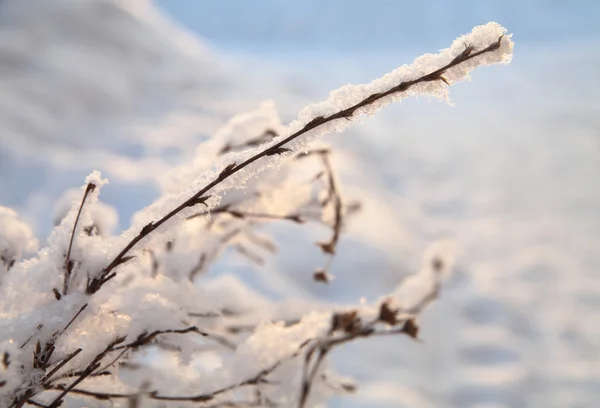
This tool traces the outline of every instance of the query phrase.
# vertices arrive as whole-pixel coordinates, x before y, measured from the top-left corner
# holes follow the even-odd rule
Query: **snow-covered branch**
[[[131,227],[119,236],[110,235],[117,215],[98,198],[106,182],[97,171],[89,176],[79,192],[65,194],[69,209],[59,206],[54,215],[56,224],[46,246],[31,259],[22,260],[23,254],[38,249],[30,230],[12,210],[0,208],[0,405],[14,407],[29,405],[56,408],[68,400],[84,399],[89,403],[137,406],[197,406],[204,403],[243,406],[315,406],[326,400],[332,393],[353,391],[354,386],[327,368],[327,355],[335,348],[356,340],[395,334],[418,338],[417,317],[438,295],[452,262],[440,246],[425,255],[422,270],[375,302],[358,305],[336,305],[294,300],[272,302],[223,272],[211,280],[204,273],[220,259],[233,257],[233,251],[260,266],[278,246],[260,228],[264,223],[285,221],[294,229],[312,223],[328,227],[331,237],[317,244],[327,261],[313,273],[314,281],[331,283],[328,268],[334,255],[341,256],[338,246],[346,226],[361,204],[345,196],[330,156],[334,153],[314,139],[329,132],[342,132],[352,123],[406,97],[424,95],[448,99],[448,86],[464,79],[478,66],[509,62],[512,50],[511,38],[497,23],[488,23],[457,39],[452,46],[436,55],[426,55],[370,83],[336,89],[326,101],[306,107],[288,127],[282,126],[272,103],[235,117],[211,139],[199,146],[194,162],[175,168],[161,180],[164,195],[134,216]]]
[[[87,293],[94,293],[101,288],[104,283],[116,276],[115,268],[122,263],[125,257],[135,245],[164,224],[187,209],[203,204],[210,208],[208,201],[212,196],[213,202],[219,200],[214,195],[233,187],[242,188],[248,179],[255,176],[267,167],[274,167],[280,160],[270,160],[268,165],[260,164],[260,159],[276,156],[288,156],[295,151],[306,150],[308,142],[317,136],[334,131],[341,132],[347,127],[346,121],[352,121],[353,117],[363,115],[371,115],[383,107],[393,102],[401,100],[409,95],[427,95],[447,98],[447,86],[468,78],[469,72],[479,66],[509,62],[512,56],[512,43],[509,37],[505,37],[505,29],[498,24],[490,23],[488,25],[476,27],[472,33],[458,38],[451,47],[435,55],[426,55],[416,60],[412,65],[400,68],[369,84],[360,86],[347,86],[333,92],[328,100],[305,108],[300,114],[299,119],[288,126],[287,135],[275,138],[274,142],[259,145],[258,152],[250,152],[240,155],[220,169],[211,181],[161,218],[146,223],[139,231],[87,287]]]

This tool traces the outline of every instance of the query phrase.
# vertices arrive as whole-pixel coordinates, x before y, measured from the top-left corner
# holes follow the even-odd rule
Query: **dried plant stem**
[[[72,359],[79,354],[82,350],[81,348],[76,349],[76,350],[60,361],[60,363],[55,366],[51,371],[42,378],[41,383],[44,384],[57,372],[63,367]]]
[[[112,351],[116,345],[124,341],[124,337],[116,339],[109,344],[103,351],[96,355],[92,361],[88,365],[75,380],[68,386],[63,388],[61,393],[51,402],[48,408],[58,408],[61,404],[62,406],[63,398],[70,392],[80,383],[90,376],[97,370],[101,367],[101,361]],[[51,387],[49,385],[48,389]]]
[[[267,213],[252,212],[248,211],[239,210],[235,210],[224,207],[220,207],[210,211],[211,212],[202,212],[191,215],[188,219],[193,219],[202,216],[210,214],[217,214],[222,213],[228,214],[235,218],[255,218],[259,219],[280,220],[288,220],[293,221],[298,223],[302,222],[299,216],[294,214],[290,215],[282,215]]]
[[[402,82],[384,92],[373,94],[353,105],[328,116],[318,116],[311,120],[299,130],[276,143],[264,149],[260,152],[239,164],[233,163],[228,166],[211,182],[157,221],[148,223],[115,257],[100,273],[97,277],[88,282],[86,293],[91,294],[96,292],[109,280],[116,276],[114,269],[123,262],[130,250],[140,241],[173,217],[185,209],[206,201],[205,194],[232,175],[237,173],[249,165],[264,157],[281,153],[284,145],[304,134],[323,125],[338,119],[350,119],[356,111],[364,107],[371,105],[380,100],[394,94],[405,92],[413,86],[424,82],[439,81],[447,82],[443,74],[449,69],[483,54],[494,51],[500,48],[502,36],[497,41],[478,51],[474,51],[472,46],[467,46],[464,51],[447,64],[434,71],[412,80]]]
[[[209,393],[187,396],[172,396],[162,395],[156,392],[149,392],[148,397],[155,400],[172,401],[209,402],[217,396],[226,392],[242,387],[250,385],[255,385],[266,382],[265,377],[271,373],[285,362],[298,356],[309,343],[308,340],[299,345],[298,349],[291,355],[274,363],[267,368],[260,371],[251,377],[238,383],[226,386]],[[69,392],[88,396],[103,400],[110,399],[128,399],[137,395],[137,393],[104,393],[75,388],[71,388]],[[55,387],[54,390],[61,390],[61,387]]]
[[[320,153],[321,158],[327,175],[328,191],[327,196],[323,203],[324,207],[331,202],[333,206],[334,216],[333,224],[331,228],[333,232],[332,236],[328,242],[318,244],[322,251],[329,256],[327,265],[322,272],[326,272],[331,263],[336,251],[341,232],[343,221],[343,216],[342,212],[343,208],[341,196],[335,180],[333,169],[331,165],[328,153]]]
[[[41,342],[38,340],[34,351],[33,360],[33,366],[44,371],[51,365],[50,360],[55,350],[55,345],[57,341],[71,325],[81,314],[88,306],[86,302],[78,311],[62,330],[53,333],[49,340],[42,346]],[[35,387],[28,386],[19,398],[15,399],[11,407],[19,408],[29,401],[30,398],[34,396],[37,391]],[[44,376],[41,382],[44,383],[63,366],[80,352],[82,350],[79,349],[69,355],[59,362],[57,366],[49,373]],[[25,345],[35,335],[32,335],[21,347],[22,349]]]
[[[82,210],[89,193],[93,191],[96,186],[92,183],[88,183],[80,204],[73,227],[67,252],[65,259],[64,270],[64,276],[63,289],[62,294],[65,295],[68,293],[69,286],[69,282],[73,266],[71,259],[70,259],[72,247],[76,230]]]
[[[376,336],[408,334],[406,327],[408,321],[401,321],[399,327],[375,331],[376,321],[360,327],[353,331],[344,333],[340,336],[334,336],[323,339],[313,338],[306,340],[300,344],[294,353],[274,363],[250,377],[237,383],[225,386],[211,392],[194,395],[182,396],[171,396],[161,394],[155,391],[147,393],[148,398],[155,400],[170,401],[207,402],[222,394],[245,386],[256,385],[269,382],[266,377],[287,361],[291,360],[299,356],[308,345],[313,344],[306,353],[303,380],[298,407],[303,408],[307,401],[314,381],[318,375],[320,366],[329,352],[334,348],[357,339]],[[131,399],[140,393],[108,393],[76,388],[74,387],[88,377],[98,368],[101,358],[97,357],[75,382],[67,387],[58,385],[45,388],[49,390],[63,391],[54,401],[55,403],[61,399],[68,393],[83,395],[101,400],[120,399]],[[106,348],[111,351],[124,347],[127,348],[136,346],[132,343],[128,345]],[[309,370],[310,361],[315,352],[319,353],[314,363]],[[184,330],[165,331],[179,333],[194,331],[192,327]],[[106,351],[98,355],[103,357],[108,353]],[[59,405],[50,405],[51,408]]]

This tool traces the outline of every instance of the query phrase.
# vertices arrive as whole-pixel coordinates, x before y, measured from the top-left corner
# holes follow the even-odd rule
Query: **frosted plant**
[[[291,300],[271,302],[226,273],[207,281],[197,279],[230,248],[261,264],[260,252],[273,251],[276,245],[260,232],[260,224],[274,220],[296,223],[317,222],[331,227],[331,236],[318,244],[327,258],[335,255],[345,221],[358,207],[343,197],[330,162],[328,149],[315,139],[327,133],[343,131],[350,125],[407,96],[432,96],[448,100],[448,86],[467,78],[475,67],[511,61],[512,43],[504,28],[491,22],[456,40],[451,47],[435,55],[425,55],[368,84],[338,88],[326,101],[309,106],[289,126],[282,126],[271,103],[266,103],[256,111],[236,116],[211,139],[199,147],[194,162],[176,169],[162,179],[163,196],[134,216],[130,228],[117,237],[110,234],[117,218],[114,211],[99,201],[99,193],[107,182],[97,171],[90,175],[76,198],[68,192],[63,200],[72,204],[56,206],[55,225],[46,246],[30,259],[20,260],[24,252],[34,250],[36,244],[29,229],[8,209],[0,208],[0,268],[0,405],[9,407],[108,406],[180,407],[215,406],[321,406],[335,393],[351,392],[356,386],[326,365],[329,351],[354,340],[398,334],[418,338],[417,316],[437,297],[441,280],[453,266],[443,247],[434,247],[424,258],[422,269],[402,285],[369,305],[325,305]],[[316,281],[329,282],[328,261],[313,273]]]
[[[24,253],[36,251],[38,247],[38,242],[29,226],[24,222],[18,218],[16,212],[8,208],[0,206],[0,283],[3,275],[7,273],[15,264],[17,260],[21,259]]]

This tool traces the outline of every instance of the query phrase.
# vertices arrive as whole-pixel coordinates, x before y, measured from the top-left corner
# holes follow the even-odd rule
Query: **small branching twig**
[[[56,348],[55,347],[57,341],[86,308],[88,304],[84,304],[65,326],[62,330],[53,333],[49,340],[42,346],[42,344],[38,338],[33,354],[33,360],[32,367],[41,370],[45,372],[51,365],[50,361]],[[29,399],[35,395],[37,387],[29,386],[22,394],[20,398],[15,399],[12,406],[19,408],[23,406]],[[42,383],[52,376],[57,371],[80,352],[80,350],[69,355],[59,362],[57,367],[56,367],[42,379]],[[34,337],[34,333],[27,341],[21,345],[21,349]],[[39,331],[43,326],[40,324],[37,329]]]
[[[341,232],[342,224],[342,202],[340,193],[334,177],[334,172],[327,154],[322,154],[321,156],[327,173],[329,188],[329,195],[327,201],[332,200],[334,209],[333,235],[329,242],[319,244],[323,251],[332,255],[335,253]]]
[[[140,334],[136,340],[130,343],[113,348],[113,350],[130,349],[134,350],[140,347],[148,344],[152,342],[158,335],[171,333],[182,334],[186,334],[192,332],[206,336],[206,333],[201,332],[197,327],[193,326],[183,329],[157,330],[150,333],[144,333]]]
[[[75,219],[71,235],[67,252],[65,257],[64,272],[64,278],[62,295],[67,295],[69,287],[69,283],[71,276],[74,264],[70,257],[75,234],[79,219],[84,205],[89,193],[93,192],[96,187],[96,185],[92,183],[88,183],[85,191]],[[55,293],[55,294],[59,300],[60,296]]]
[[[256,147],[264,143],[271,141],[278,136],[277,132],[271,129],[267,129],[264,133],[258,136],[238,145],[235,145],[229,142],[220,150],[219,155],[223,155],[230,152],[235,151],[244,150],[244,149]]]
[[[332,232],[332,236],[328,242],[320,242],[317,244],[320,248],[328,257],[325,267],[317,269],[313,275],[313,279],[318,282],[328,283],[331,279],[328,271],[335,255],[340,237],[343,224],[343,205],[340,192],[335,180],[334,172],[329,157],[329,151],[327,150],[319,153],[324,166],[327,177],[327,182],[328,186],[327,195],[321,206],[326,207],[330,202],[333,206],[334,218],[331,226]]]
[[[78,348],[60,361],[51,371],[42,378],[41,383],[44,384],[57,372],[76,356],[83,350],[79,348]]]
[[[307,402],[314,382],[317,377],[320,367],[328,353],[336,347],[361,338],[399,334],[404,334],[418,340],[418,327],[412,318],[398,318],[399,310],[391,310],[385,301],[381,306],[378,318],[369,323],[363,324],[356,311],[337,313],[333,315],[329,337],[315,340],[312,347],[307,350],[305,357],[301,387],[298,403],[298,408],[304,408]],[[397,327],[390,329],[376,330],[377,323],[384,323]],[[310,369],[309,367],[315,352],[318,356]],[[335,336],[341,331],[342,336]]]
[[[10,408],[22,408],[25,404],[49,408],[57,408],[63,405],[68,394],[77,394],[101,400],[118,400],[132,408],[138,408],[144,398],[178,405],[184,402],[211,404],[215,407],[236,406],[275,406],[266,394],[269,387],[282,384],[279,375],[288,372],[281,366],[293,360],[302,370],[297,406],[303,408],[307,405],[313,391],[326,377],[322,372],[326,359],[335,348],[355,340],[377,336],[406,335],[418,341],[419,328],[414,319],[440,293],[440,278],[444,265],[441,260],[433,259],[434,278],[430,291],[402,310],[395,307],[391,299],[380,303],[377,317],[364,320],[357,310],[333,313],[328,330],[305,340],[287,355],[277,359],[265,368],[256,367],[254,374],[224,386],[192,391],[192,395],[172,395],[150,388],[151,382],[144,383],[136,392],[113,392],[109,389],[87,390],[85,385],[94,383],[93,378],[112,375],[115,364],[134,370],[143,366],[130,361],[131,354],[155,346],[182,353],[180,357],[187,360],[196,353],[206,351],[205,341],[195,342],[196,337],[184,338],[178,335],[197,334],[233,350],[248,339],[247,333],[257,328],[241,306],[231,306],[218,300],[217,313],[187,313],[194,317],[219,319],[212,322],[215,335],[193,326],[180,328],[153,330],[165,324],[147,326],[145,331],[135,337],[122,336],[82,353],[86,345],[57,356],[64,345],[57,343],[76,344],[78,334],[71,327],[87,307],[86,302],[62,329],[54,329],[41,336],[42,324],[21,346],[22,356],[18,359],[20,367],[11,366],[10,344],[0,359],[0,365],[11,375],[21,375],[23,384],[9,391]],[[275,245],[251,235],[254,226],[261,220],[281,220],[299,223],[315,219],[331,228],[330,240],[317,243],[327,260],[324,267],[317,270],[313,276],[316,281],[329,282],[328,270],[336,254],[347,217],[359,208],[353,204],[345,206],[332,167],[329,149],[316,149],[300,155],[288,143],[334,122],[341,125],[362,113],[370,112],[418,84],[437,82],[437,91],[455,80],[453,73],[448,70],[483,54],[497,50],[501,47],[503,37],[492,34],[489,45],[478,50],[466,43],[464,49],[455,50],[452,59],[444,52],[442,66],[416,78],[389,84],[390,78],[397,78],[396,73],[360,90],[361,95],[369,95],[365,91],[387,83],[383,91],[373,93],[357,102],[347,103],[343,109],[334,95],[316,110],[334,112],[313,117],[283,138],[271,129],[243,143],[227,142],[218,155],[257,147],[246,155],[247,159],[229,162],[205,185],[167,213],[147,223],[122,247],[101,247],[116,250],[111,260],[101,269],[89,272],[84,294],[92,296],[119,273],[120,267],[135,257],[131,253],[139,243],[171,219],[191,209],[206,208],[188,218],[212,214],[223,214],[217,221],[207,220],[204,232],[219,234],[219,238],[204,240],[211,247],[203,252],[189,274],[190,279],[203,270],[230,244],[240,253],[259,263],[263,261],[253,244],[271,251],[275,250]],[[219,202],[215,188],[254,163],[277,156],[302,158],[313,155],[321,160],[323,168],[309,183],[320,183],[316,202],[311,196],[307,207],[296,208],[287,214],[272,214],[257,207],[228,203],[210,211],[213,202]],[[96,189],[96,184],[88,183],[76,214],[67,249],[57,268],[64,270],[62,292],[58,284],[52,291],[60,306],[80,280],[78,274],[84,261],[73,249],[77,232],[81,230],[80,218],[89,195]],[[114,299],[106,299],[111,302],[109,308],[98,308],[99,318],[109,313],[135,316],[126,301],[123,307]],[[162,271],[171,272],[170,264],[159,270],[160,253],[155,249],[146,249],[152,258],[152,278]],[[175,290],[176,280],[169,281],[164,292],[156,286],[162,283],[155,279],[152,288],[161,296],[178,297],[180,292]],[[252,401],[237,400],[243,387],[250,387],[256,398]],[[285,325],[310,324],[313,320],[290,320],[286,322],[277,322],[276,330],[284,330]],[[0,266],[12,268],[15,257],[1,253]],[[32,399],[47,391],[53,392],[48,406]],[[471,63],[456,78],[461,79],[475,65],[493,62],[493,58]],[[170,239],[165,246],[166,260],[177,254]],[[82,228],[90,236],[100,233],[97,224]],[[510,55],[503,52],[494,62],[505,62]],[[248,241],[236,238],[240,233],[249,235]],[[74,338],[64,342],[65,333],[74,334]],[[292,328],[288,333],[292,336],[303,335]],[[260,332],[249,341],[263,339]],[[83,354],[90,354],[90,358],[78,362]],[[182,248],[186,249],[185,234],[182,238]],[[430,92],[426,86],[416,93]],[[156,313],[156,319],[164,319],[164,314]],[[0,378],[0,388],[8,384]],[[314,194],[315,185],[306,190]],[[163,302],[171,306],[170,297]],[[233,361],[231,367],[235,368],[239,361]],[[170,327],[182,327],[180,322]],[[15,336],[25,338],[29,333]],[[185,299],[189,298],[186,286]],[[121,296],[125,291],[114,292]]]
[[[36,327],[36,331],[27,338],[20,346],[21,350],[22,349],[30,342],[33,337],[40,332],[40,330],[45,326],[41,323]]]
[[[497,41],[478,51],[474,52],[472,47],[468,47],[451,61],[438,69],[413,80],[403,81],[384,92],[373,94],[349,107],[327,116],[319,116],[314,118],[300,129],[276,143],[266,148],[239,164],[234,162],[224,168],[215,179],[161,218],[146,225],[140,231],[115,257],[99,274],[96,278],[92,279],[88,284],[86,292],[92,294],[98,291],[104,284],[115,276],[114,268],[120,264],[122,260],[136,244],[183,210],[194,205],[199,198],[205,195],[216,186],[253,163],[264,157],[271,155],[286,144],[311,131],[333,121],[341,119],[351,119],[355,112],[378,101],[391,95],[405,92],[415,85],[426,82],[437,81],[447,82],[443,75],[447,70],[464,62],[500,48],[502,36]]]
[[[210,214],[213,215],[223,213],[228,214],[233,217],[238,219],[251,218],[274,220],[286,220],[295,222],[300,224],[304,222],[300,215],[295,214],[281,215],[275,214],[254,212],[239,210],[231,209],[229,205],[220,207],[214,209],[209,212],[203,212],[194,214],[187,219],[191,219]]]
[[[125,339],[124,337],[119,337],[112,342],[100,353],[95,356],[95,357],[74,381],[70,385],[63,388],[61,393],[51,402],[48,408],[58,408],[62,403],[64,397],[80,383],[88,377],[101,366],[101,362],[107,354],[114,350],[114,347],[118,344],[122,343]]]
[[[215,258],[226,244],[233,239],[242,231],[237,228],[230,231],[222,237],[220,239],[219,244],[208,253],[202,253],[199,258],[198,262],[192,268],[188,274],[189,280],[192,282],[196,275],[203,271],[207,264]]]
[[[313,279],[318,282],[330,283],[331,277],[327,272],[332,263],[343,226],[345,214],[350,215],[356,212],[359,207],[356,203],[352,203],[344,212],[343,202],[339,188],[336,183],[334,171],[329,158],[331,149],[314,149],[297,155],[297,159],[315,156],[319,158],[323,169],[317,176],[312,178],[311,183],[320,181],[321,177],[326,175],[325,191],[326,195],[325,199],[319,203],[321,213],[327,211],[331,205],[334,217],[331,223],[322,221],[322,214],[312,215],[299,213],[279,214],[251,211],[239,208],[233,203],[224,204],[212,210],[201,211],[190,216],[186,219],[193,219],[204,216],[226,214],[236,219],[247,220],[257,219],[274,221],[281,220],[302,224],[308,221],[315,221],[325,224],[332,232],[332,238],[326,243],[316,243],[327,256],[327,260],[325,266],[317,269],[313,275]],[[263,259],[239,243],[235,249],[257,264],[262,264]],[[208,254],[202,253],[198,264],[192,271],[191,278],[203,269],[204,265],[209,258]],[[273,246],[269,245],[266,249],[273,251]],[[247,232],[248,238],[252,241],[251,233]]]
[[[237,383],[222,387],[212,392],[195,395],[185,396],[173,396],[163,395],[157,392],[152,392],[148,393],[148,397],[155,400],[170,401],[208,402],[216,397],[224,393],[249,385],[255,385],[268,382],[265,378],[279,367],[285,362],[298,356],[305,347],[309,344],[309,339],[301,344],[295,352],[289,356],[274,363],[265,369],[258,372],[253,376],[247,379]],[[82,389],[72,388],[70,392],[91,397],[102,400],[117,399],[130,399],[138,393],[108,393],[96,392]],[[62,387],[54,387],[58,390],[65,389]]]

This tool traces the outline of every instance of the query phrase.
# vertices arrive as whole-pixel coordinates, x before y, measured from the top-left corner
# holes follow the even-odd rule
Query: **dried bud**
[[[357,391],[357,389],[356,384],[350,383],[341,383],[340,385],[343,390],[349,393],[353,393]]]
[[[95,236],[99,235],[99,230],[97,225],[96,224],[92,224],[92,225],[84,227],[83,230],[87,236]]]
[[[232,150],[232,146],[228,143],[223,146],[223,147],[219,152],[218,154],[221,155],[225,154],[231,151]]]
[[[378,319],[381,321],[393,326],[397,325],[399,322],[397,316],[400,309],[392,309],[389,304],[389,301],[386,301],[381,304]]]
[[[233,162],[225,167],[220,173],[218,176],[218,179],[221,179],[228,176],[232,172],[236,165],[236,162]]]
[[[56,300],[60,300],[62,296],[61,295],[57,289],[55,288],[52,289],[54,295],[56,299]]]
[[[301,215],[294,214],[286,216],[286,219],[293,221],[300,224],[304,223],[304,219],[303,219],[299,216]]]
[[[278,134],[275,130],[271,129],[267,129],[264,133],[264,136],[272,139],[278,136]]]
[[[116,264],[115,263],[115,267],[123,264],[136,257],[133,255],[129,256],[124,256],[118,260]]]
[[[2,360],[2,364],[5,369],[9,367],[10,363],[10,357],[9,353],[5,351],[3,354]]]
[[[304,127],[306,129],[312,129],[320,125],[325,122],[325,118],[322,116],[317,116],[307,123]]]
[[[72,259],[69,259],[66,265],[66,269],[69,275],[70,275],[73,269],[74,265],[74,263]]]
[[[404,326],[402,332],[410,336],[411,338],[416,339],[418,340],[418,336],[419,328],[414,319],[411,319],[407,320]]]
[[[115,345],[123,343],[126,339],[127,336],[125,335],[123,336],[117,337],[113,342],[112,344]]]
[[[324,253],[333,255],[335,252],[335,244],[332,242],[328,242],[326,243],[317,243],[317,244],[321,249]]]
[[[245,217],[246,216],[242,213],[238,211],[234,210],[229,210],[228,212],[232,217],[240,219],[244,219]]]
[[[281,147],[277,147],[277,148],[270,149],[266,154],[267,156],[278,155],[289,152],[292,152],[292,150],[288,148]]]
[[[154,224],[151,222],[150,222],[143,227],[139,234],[143,236],[147,235],[148,234],[154,230]]]
[[[342,313],[335,313],[332,317],[332,323],[331,330],[332,332],[336,331],[341,330],[347,333],[354,333],[359,330],[361,325],[360,318],[356,310]]]
[[[318,269],[314,272],[313,277],[313,279],[317,282],[328,283],[330,282],[332,277],[324,270],[322,269]]]
[[[444,264],[442,260],[440,258],[436,257],[432,260],[432,266],[435,272],[440,273],[443,268]]]
[[[203,196],[192,198],[190,199],[188,203],[188,207],[190,207],[194,206],[198,204],[202,204],[206,206],[208,209],[208,204],[205,202],[212,196],[210,195],[205,195],[207,196]]]
[[[10,270],[14,265],[16,261],[12,258],[9,258],[8,255],[6,255],[2,254],[1,256],[0,254],[0,263],[4,264],[5,265],[7,270]]]
[[[96,186],[96,185],[92,183],[88,183],[87,187],[86,185],[86,190],[85,194],[86,194],[95,190]]]

